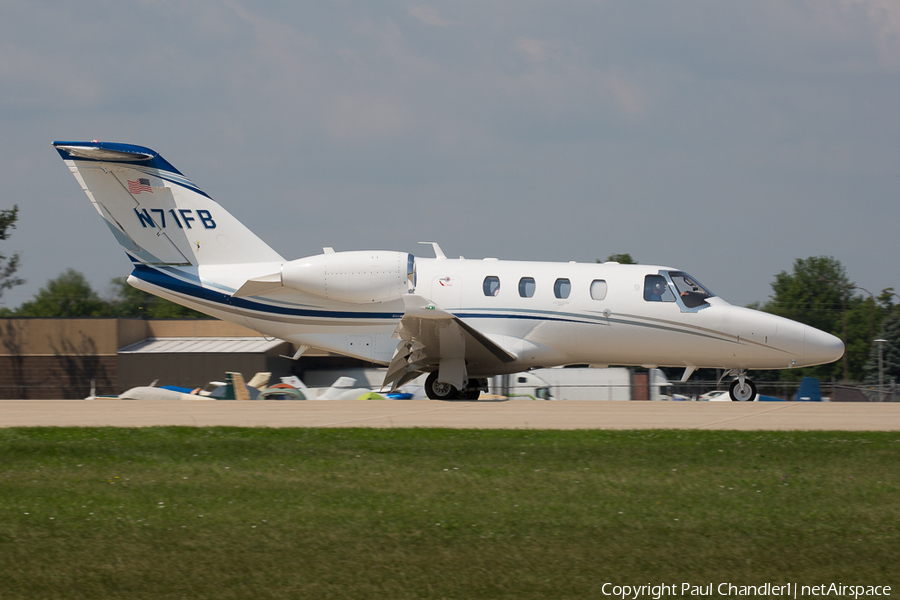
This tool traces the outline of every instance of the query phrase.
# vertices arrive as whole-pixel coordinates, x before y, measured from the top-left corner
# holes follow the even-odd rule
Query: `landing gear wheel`
[[[740,380],[736,379],[730,386],[729,394],[732,401],[743,402],[754,401],[757,396],[757,389],[754,383],[750,379],[745,379],[742,386]]]
[[[433,371],[427,378],[425,384],[425,391],[428,398],[435,400],[456,400],[461,398],[459,390],[447,382],[437,382],[438,371]]]
[[[481,390],[476,388],[468,388],[459,393],[459,398],[463,400],[477,400],[480,396]]]
[[[478,400],[482,391],[488,390],[488,383],[486,378],[479,378],[477,379],[469,379],[469,380],[466,386],[460,393],[460,399],[467,400]]]

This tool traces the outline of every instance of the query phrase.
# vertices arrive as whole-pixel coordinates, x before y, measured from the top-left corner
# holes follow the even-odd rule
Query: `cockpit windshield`
[[[668,274],[686,308],[695,308],[705,304],[707,299],[716,295],[703,286],[695,279],[686,273],[678,271],[670,271]]]

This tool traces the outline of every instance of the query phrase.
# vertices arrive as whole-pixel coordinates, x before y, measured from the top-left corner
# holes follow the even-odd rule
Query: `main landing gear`
[[[486,381],[473,379],[469,380],[468,384],[463,390],[459,390],[454,386],[445,382],[437,382],[438,371],[433,371],[427,378],[425,384],[425,391],[428,398],[435,400],[476,400],[480,397],[482,382],[486,387]]]

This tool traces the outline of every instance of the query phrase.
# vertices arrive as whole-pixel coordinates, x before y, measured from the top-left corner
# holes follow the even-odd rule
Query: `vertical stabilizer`
[[[801,382],[801,384],[794,398],[795,401],[806,401],[821,402],[822,400],[820,381],[816,378],[810,377],[804,377]]]
[[[141,146],[104,142],[57,142],[53,144],[119,243],[135,263],[150,265],[190,266],[284,261],[282,257],[176,169],[155,151]]]

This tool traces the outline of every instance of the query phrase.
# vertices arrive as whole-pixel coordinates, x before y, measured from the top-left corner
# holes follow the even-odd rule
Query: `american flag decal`
[[[136,181],[128,180],[128,189],[131,194],[136,195],[142,192],[147,192],[152,193],[152,188],[151,188],[149,179],[144,178],[140,178]]]

